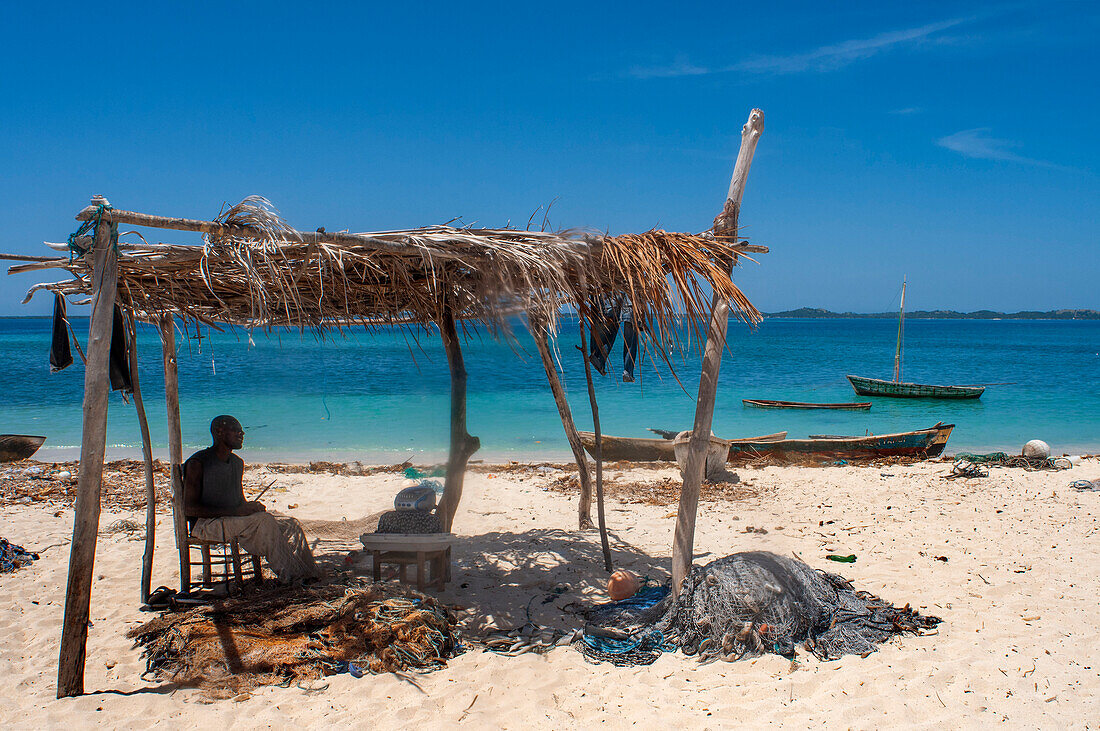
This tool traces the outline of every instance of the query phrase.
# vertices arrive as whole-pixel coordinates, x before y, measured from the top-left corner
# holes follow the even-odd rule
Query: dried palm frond
[[[736,315],[751,325],[761,316],[732,280],[728,269],[748,247],[733,237],[653,231],[608,237],[572,230],[558,232],[438,226],[406,230],[304,237],[285,222],[268,200],[252,195],[221,213],[217,222],[232,225],[208,236],[203,246],[133,243],[119,249],[119,302],[142,320],[170,313],[211,327],[223,323],[253,327],[291,326],[319,331],[356,325],[372,328],[392,323],[414,323],[427,326],[440,321],[445,309],[456,318],[506,330],[506,318],[523,311],[555,331],[562,308],[594,310],[595,302],[624,291],[634,304],[638,327],[671,345],[679,342],[682,317],[698,324],[710,311],[710,291],[730,302]],[[23,265],[12,270],[64,268],[76,279],[35,286],[70,295],[91,293],[91,257]]]

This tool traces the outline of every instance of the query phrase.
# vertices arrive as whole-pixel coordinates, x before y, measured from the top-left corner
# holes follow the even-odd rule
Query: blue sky
[[[63,241],[92,193],[104,193],[117,208],[206,219],[250,193],[265,195],[297,228],[376,230],[461,220],[489,226],[525,225],[532,212],[554,200],[550,223],[625,233],[649,228],[703,231],[721,207],[743,123],[752,107],[764,109],[767,124],[750,175],[742,213],[744,232],[773,251],[737,273],[742,288],[763,311],[814,305],[838,310],[879,311],[894,308],[902,275],[909,276],[908,308],[1003,309],[1100,308],[1098,97],[1100,4],[1049,1],[1038,3],[770,3],[760,9],[744,3],[368,4],[90,4],[8,5],[0,61],[0,252],[39,254],[42,240]],[[0,315],[48,313],[48,297],[18,304],[40,274],[0,277]],[[188,242],[186,235],[159,232],[160,240]]]

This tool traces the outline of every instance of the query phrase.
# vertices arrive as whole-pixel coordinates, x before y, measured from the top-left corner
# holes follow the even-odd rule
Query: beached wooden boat
[[[742,399],[743,405],[747,407],[770,409],[819,409],[842,410],[869,410],[872,402],[823,403],[802,402],[756,399]]]
[[[985,386],[920,384],[891,381],[848,375],[847,377],[857,394],[867,396],[897,397],[904,398],[961,399],[978,399],[985,390]]]
[[[904,327],[904,307],[906,283],[903,279],[893,377],[892,381],[848,375],[847,378],[858,395],[905,398],[954,399],[978,399],[985,390],[985,386],[967,385],[943,385],[908,383],[901,382],[901,368]]]
[[[857,436],[836,436],[828,435],[814,436],[804,439],[786,439],[776,442],[764,442],[752,444],[738,443],[731,444],[730,461],[767,456],[779,458],[794,459],[810,457],[865,458],[901,456],[927,458],[938,456],[943,452],[954,425],[940,422],[929,428],[907,432],[877,435]]]
[[[43,436],[0,434],[0,463],[17,461],[28,458],[34,454],[47,438]]]
[[[638,462],[661,461],[675,462],[674,443],[672,439],[619,437],[605,434],[602,437],[602,458],[606,461],[629,461]],[[731,444],[754,444],[785,439],[787,431],[772,434],[740,439],[728,440]],[[594,456],[595,444],[594,432],[578,431],[581,441],[587,453]]]

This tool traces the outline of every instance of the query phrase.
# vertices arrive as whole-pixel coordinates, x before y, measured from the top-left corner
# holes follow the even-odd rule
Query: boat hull
[[[619,437],[605,434],[601,436],[602,457],[603,461],[618,461],[641,462],[663,461],[676,462],[674,441],[669,439]],[[756,444],[785,439],[787,431],[773,434],[736,440],[720,440],[735,444]],[[593,432],[578,431],[584,449],[595,458],[595,436]]]
[[[799,402],[755,399],[742,399],[743,406],[766,409],[816,409],[839,410],[870,410],[872,402],[824,403]]]
[[[895,397],[900,398],[955,399],[978,399],[985,390],[985,386],[964,386],[903,383],[848,375],[847,378],[857,394],[867,396]]]
[[[908,432],[847,438],[843,436],[786,440],[776,442],[751,444],[731,443],[730,460],[768,456],[783,458],[796,458],[809,456],[847,458],[904,457],[932,458],[941,455],[955,425],[939,423],[930,428]]]
[[[0,434],[0,463],[13,462],[28,458],[34,454],[46,439],[44,436],[22,435]]]

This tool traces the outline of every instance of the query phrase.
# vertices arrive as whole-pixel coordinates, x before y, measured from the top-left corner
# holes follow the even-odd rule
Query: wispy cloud
[[[936,144],[968,158],[1004,161],[1049,168],[1064,169],[1064,167],[1053,163],[1023,156],[1014,152],[1012,148],[1020,146],[1018,142],[991,137],[989,128],[976,128],[960,131],[937,140]]]
[[[905,116],[921,113],[925,110],[921,107],[907,107],[891,110],[887,113],[894,115]]]
[[[974,18],[954,18],[907,29],[886,32],[867,38],[850,40],[823,46],[808,51],[784,55],[763,55],[752,57],[731,65],[716,67],[699,66],[680,56],[673,64],[656,67],[633,67],[627,72],[631,77],[642,79],[678,77],[733,72],[744,72],[781,75],[805,72],[824,72],[837,70],[857,61],[869,58],[898,47],[911,46],[939,40],[939,35],[945,31],[974,21]]]

